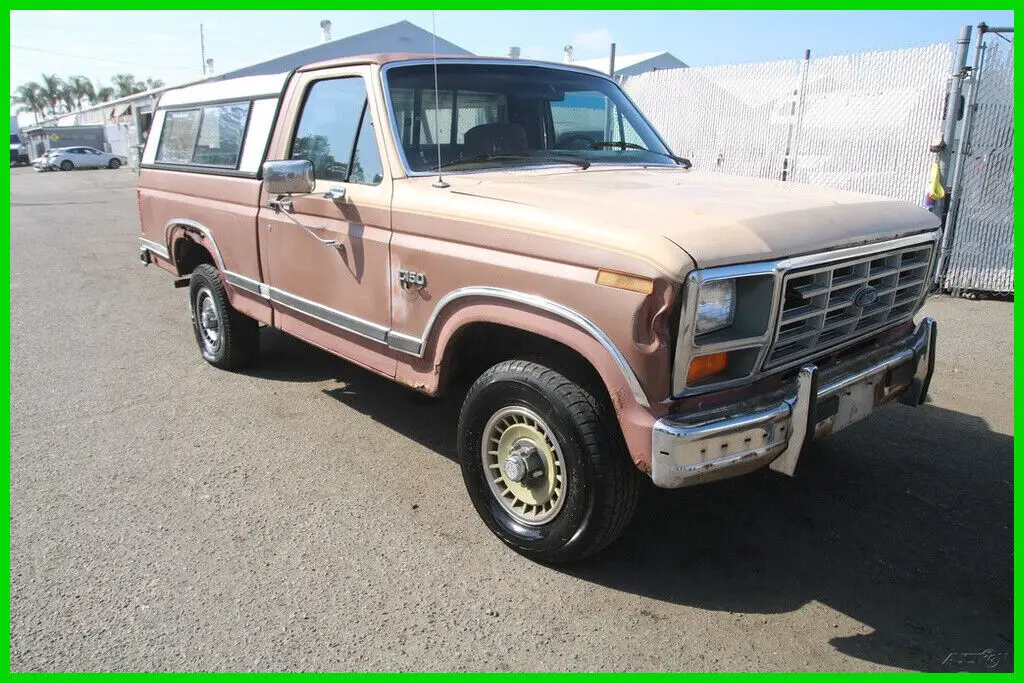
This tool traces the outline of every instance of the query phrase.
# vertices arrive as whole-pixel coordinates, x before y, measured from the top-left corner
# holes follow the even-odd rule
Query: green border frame
[[[340,677],[371,681],[410,675],[423,679],[436,679],[456,676],[461,680],[514,681],[576,678],[582,676],[613,676],[618,680],[646,680],[671,676],[761,677],[796,676],[803,678],[855,680],[887,674],[857,673],[804,673],[794,674],[736,673],[714,674],[643,673],[589,674],[567,673],[524,674],[520,673],[467,674],[423,673],[414,674],[382,673],[291,674],[285,673],[11,673],[10,644],[10,524],[11,518],[10,427],[10,400],[3,404],[3,427],[9,454],[3,465],[4,495],[8,523],[2,526],[3,563],[8,569],[8,580],[3,583],[2,606],[6,637],[1,670],[13,680],[45,679],[55,681],[94,680],[98,677],[122,679],[143,677],[150,681],[191,677],[222,677],[291,680],[298,674],[309,680],[336,679]],[[658,10],[827,10],[851,11],[871,9],[936,11],[961,8],[939,7],[924,2],[885,2],[881,0],[867,0],[824,8],[819,0],[790,0],[707,2],[697,8],[666,0],[637,0],[629,5],[629,11]],[[10,216],[8,212],[4,229],[0,230],[3,252],[0,258],[0,275],[6,295],[3,300],[3,344],[10,371],[2,379],[9,397],[11,388],[10,323]],[[521,0],[515,3],[492,5],[488,9],[533,10],[623,10],[622,5],[606,0],[563,0],[553,5],[541,0]],[[1015,286],[1013,307],[1014,323],[1014,398],[1014,434],[1024,425],[1024,400],[1018,399],[1018,368],[1024,345],[1022,338],[1024,305],[1017,300]],[[165,1],[144,9],[203,10],[235,9],[247,11],[282,8],[267,2],[220,1],[212,4],[198,0],[181,0],[169,6]],[[1013,514],[1014,529],[1019,528],[1022,515],[1017,504],[1017,493],[1022,479],[1021,450],[1014,439]],[[1015,629],[1019,624],[1020,606],[1017,577],[1024,568],[1019,545],[1014,537],[1013,621]],[[383,2],[375,5],[373,9],[422,10],[436,9],[434,2]],[[1021,280],[1024,237],[1014,231],[1014,285]],[[92,0],[85,9],[133,10],[138,8],[108,1]],[[448,0],[441,10],[480,10],[479,3],[462,0]],[[1024,88],[1017,80],[1014,86],[1015,130],[1020,130],[1021,117],[1016,107]],[[338,9],[318,3],[298,2],[286,9],[293,10]],[[1020,216],[1024,190],[1015,184],[1014,220]],[[84,9],[80,3],[55,2],[46,4],[45,9]],[[943,678],[966,675],[961,673],[938,674],[902,673],[903,680],[924,676]],[[1001,4],[984,10],[971,8],[981,18],[990,10],[1015,10],[1015,6]],[[1021,148],[1014,146],[1015,179],[1022,159]],[[987,680],[1015,678],[1015,674],[984,674]],[[1020,650],[1013,649],[1013,667],[1016,672],[1021,664]],[[18,3],[13,9],[40,9],[30,4]],[[1015,69],[1024,64],[1024,59],[1015,55]],[[3,182],[10,197],[10,175]],[[6,33],[10,39],[9,23]]]

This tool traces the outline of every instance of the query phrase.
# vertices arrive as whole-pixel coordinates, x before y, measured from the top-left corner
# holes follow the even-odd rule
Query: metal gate
[[[956,293],[962,290],[977,290],[999,293],[1012,292],[1014,283],[1013,264],[1013,192],[1014,188],[1013,137],[1013,29],[994,29],[981,25],[968,87],[968,104],[954,166],[951,202],[947,218],[946,255],[943,287]]]

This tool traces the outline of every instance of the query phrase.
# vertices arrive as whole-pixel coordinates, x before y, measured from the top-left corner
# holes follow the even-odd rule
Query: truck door
[[[270,300],[275,312],[275,326],[313,343],[393,376],[395,361],[380,356],[390,324],[389,264],[391,179],[381,156],[383,127],[367,88],[368,67],[345,67],[299,74],[284,104],[267,159],[307,159],[314,164],[316,183],[313,194],[293,197],[276,209],[270,207],[276,199],[263,191],[258,222],[260,250]]]

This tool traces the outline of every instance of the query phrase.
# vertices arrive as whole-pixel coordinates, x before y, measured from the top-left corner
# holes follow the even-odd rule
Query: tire
[[[63,171],[70,171],[74,169],[74,163],[69,160],[63,160],[60,165],[60,169]]]
[[[114,158],[108,162],[108,168],[115,170],[121,167],[121,160]]]
[[[458,448],[463,478],[474,507],[491,531],[514,550],[536,561],[552,563],[574,561],[588,557],[609,545],[621,534],[634,514],[639,493],[639,475],[629,456],[614,413],[590,391],[556,371],[535,362],[514,359],[494,366],[477,379],[467,393],[459,419]],[[507,464],[521,453],[527,453],[514,468]],[[520,482],[524,462],[529,473]]]
[[[200,264],[192,272],[189,290],[191,321],[197,343],[205,360],[215,367],[228,370],[241,368],[252,362],[258,354],[259,327],[256,321],[236,311],[230,304],[226,290],[217,270],[212,265]]]

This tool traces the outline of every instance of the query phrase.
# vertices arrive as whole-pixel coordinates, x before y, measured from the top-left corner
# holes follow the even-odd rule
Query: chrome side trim
[[[147,250],[166,260],[170,260],[170,256],[167,247],[158,243],[152,241],[145,238],[140,237],[140,250],[145,251]]]
[[[421,339],[400,333],[390,331],[387,335],[387,343],[390,348],[404,352],[422,358],[424,345]]]
[[[484,286],[468,287],[454,290],[441,299],[435,307],[420,338],[390,330],[386,327],[328,307],[230,271],[224,271],[226,279],[230,284],[268,299],[273,302],[326,323],[374,341],[385,344],[390,348],[420,358],[424,356],[431,330],[446,306],[460,298],[479,297],[511,301],[558,316],[580,328],[601,344],[613,358],[626,380],[637,402],[644,407],[651,407],[647,397],[633,369],[614,343],[597,325],[576,311],[544,298],[511,290]]]
[[[264,294],[261,288],[261,282],[231,271],[223,271],[226,280],[229,284],[249,292],[265,298],[269,298],[269,296]]]
[[[388,328],[322,305],[274,287],[269,287],[269,297],[271,301],[316,319],[377,342],[385,343],[388,335]]]
[[[165,243],[170,244],[170,235],[173,228],[177,226],[181,226],[199,231],[208,239],[213,247],[217,261],[218,268],[223,271],[226,270],[222,255],[214,239],[210,230],[201,224],[189,219],[179,218],[174,218],[167,222],[165,226]]]
[[[639,380],[628,362],[611,339],[596,325],[587,318],[574,310],[542,297],[506,289],[486,286],[474,286],[454,290],[443,297],[435,307],[419,340],[407,335],[392,332],[387,335],[389,346],[422,358],[425,352],[426,342],[436,321],[446,306],[456,300],[469,297],[479,297],[511,301],[552,314],[568,321],[585,331],[596,340],[609,352],[627,381],[636,400],[642,407],[651,407]],[[418,347],[413,345],[418,341]]]

